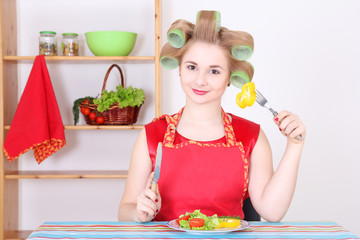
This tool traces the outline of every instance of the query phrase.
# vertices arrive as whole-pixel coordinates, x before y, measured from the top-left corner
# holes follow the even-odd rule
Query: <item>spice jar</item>
[[[57,55],[57,43],[56,32],[50,31],[42,31],[40,32],[39,41],[39,53],[40,55],[55,56]]]
[[[62,36],[62,55],[65,56],[79,56],[79,43],[78,34],[74,33],[63,33]]]

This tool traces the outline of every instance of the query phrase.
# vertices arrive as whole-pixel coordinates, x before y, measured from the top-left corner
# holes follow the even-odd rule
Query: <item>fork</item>
[[[256,101],[260,106],[265,107],[270,110],[274,117],[278,115],[278,112],[273,109],[270,105],[268,101],[261,93],[261,92],[256,89],[255,88],[256,94]]]
[[[263,96],[259,90],[255,89],[256,93],[256,102],[261,106],[266,108],[270,110],[274,117],[278,115],[278,112],[273,109],[270,105],[267,99]],[[297,136],[296,135],[296,139],[300,141],[302,140],[302,138],[301,134]]]

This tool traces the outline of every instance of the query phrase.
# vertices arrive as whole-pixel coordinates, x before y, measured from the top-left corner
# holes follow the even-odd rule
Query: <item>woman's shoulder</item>
[[[160,117],[153,119],[153,121],[145,125],[145,129],[147,141],[149,152],[156,149],[158,142],[162,142],[163,141],[165,132],[167,128],[167,124],[166,120],[164,116],[160,116]]]
[[[156,156],[157,146],[159,142],[163,142],[166,129],[167,129],[167,125],[166,118],[163,116],[156,118],[151,122],[145,125],[145,129],[147,145],[150,158],[153,163],[153,167],[155,162]]]
[[[166,118],[163,116],[159,116],[161,117],[155,118],[151,122],[145,125],[146,132],[151,131],[158,131],[156,132],[163,130],[161,129],[166,130],[167,126]]]
[[[241,141],[247,153],[250,154],[252,151],[257,141],[259,135],[260,129],[260,125],[254,122],[238,116],[229,113],[232,119],[232,124],[237,141]]]
[[[227,113],[231,116],[233,126],[234,125],[239,126],[244,128],[247,127],[260,128],[260,126],[259,124],[244,118],[238,116],[231,113]]]

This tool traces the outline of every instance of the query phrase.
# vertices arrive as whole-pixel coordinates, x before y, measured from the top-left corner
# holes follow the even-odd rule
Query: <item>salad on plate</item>
[[[176,222],[179,226],[181,228],[188,230],[202,230],[209,231],[226,228],[228,229],[231,228],[237,228],[242,225],[241,224],[242,219],[234,217],[218,217],[217,214],[211,215],[213,216],[208,216],[200,212],[200,210],[198,209],[191,213],[188,212],[182,215],[177,219],[176,218]]]

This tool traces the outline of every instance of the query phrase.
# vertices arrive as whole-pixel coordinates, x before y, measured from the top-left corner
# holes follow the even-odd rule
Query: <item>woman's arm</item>
[[[155,194],[151,189],[151,183],[154,176],[152,172],[152,164],[148,152],[145,129],[142,129],[133,149],[128,175],[125,188],[122,199],[119,206],[118,217],[119,221],[131,221],[144,222],[151,221],[161,206],[161,199],[159,194]]]
[[[250,159],[249,186],[249,194],[254,207],[261,217],[268,221],[280,221],[286,213],[290,205],[294,192],[296,184],[299,164],[304,142],[306,132],[305,127],[299,118],[289,112],[283,111],[273,119],[283,133],[288,139],[285,152],[275,172],[273,170],[272,154],[269,143],[263,131],[261,130],[256,144],[252,152]],[[300,134],[303,136],[301,142],[295,138]]]

